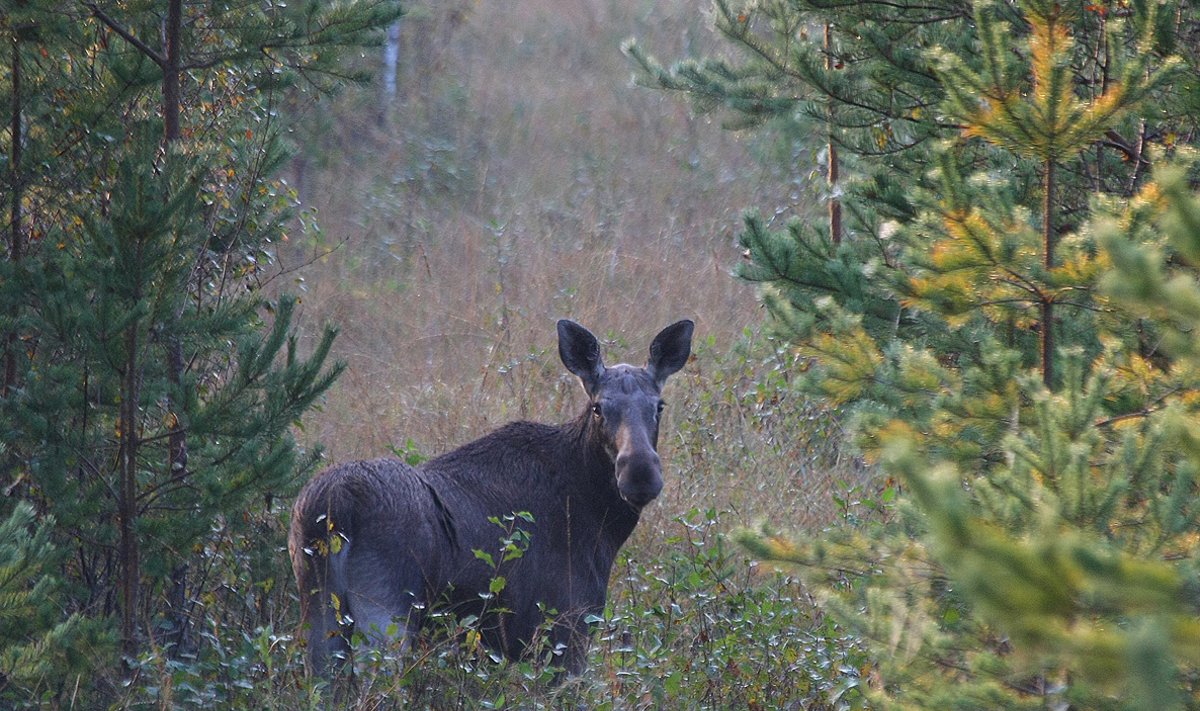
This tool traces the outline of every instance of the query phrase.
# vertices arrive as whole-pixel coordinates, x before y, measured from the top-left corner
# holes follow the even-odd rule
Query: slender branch
[[[164,143],[169,144],[180,139],[180,126],[181,98],[180,77],[182,33],[182,0],[169,0],[165,40],[166,54],[163,62],[159,64],[163,70],[163,82],[162,89],[163,99]]]
[[[88,8],[95,17],[143,54],[162,68],[166,66],[167,58],[147,45],[135,36],[130,31],[108,15],[93,2],[84,2],[83,5]]]
[[[1012,306],[1017,305],[1027,307],[1038,302],[1028,298],[1011,297],[1011,298],[988,299],[972,302],[975,307]]]
[[[1098,420],[1094,423],[1096,427],[1107,427],[1123,421],[1146,417],[1159,411],[1166,407],[1166,401],[1170,398],[1182,392],[1183,388],[1172,388],[1157,397],[1144,407],[1136,411],[1125,413],[1100,420]]]
[[[1052,301],[1057,305],[1095,313],[1113,313],[1113,309],[1108,309],[1091,304],[1081,302],[1069,301],[1064,301],[1056,298]]]
[[[960,11],[955,11],[953,7],[945,5],[921,4],[908,4],[893,2],[874,1],[870,2],[832,2],[823,4],[818,2],[812,2],[813,7],[823,10],[861,10],[865,7],[873,6],[878,7],[885,7],[906,12],[925,11],[931,12],[935,11],[947,13],[950,18],[964,18],[970,16]]]
[[[278,272],[267,277],[259,286],[261,288],[266,286],[276,279],[306,268],[326,257],[338,251],[347,244],[350,238],[349,236],[345,236],[336,244],[321,251],[314,253],[310,258],[306,259],[296,266],[286,267],[282,264],[282,260],[277,259],[276,262],[280,267]]]

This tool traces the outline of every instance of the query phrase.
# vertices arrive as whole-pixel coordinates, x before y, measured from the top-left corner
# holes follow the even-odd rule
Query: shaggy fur
[[[333,467],[313,478],[302,490],[294,506],[288,545],[300,593],[302,619],[311,670],[326,672],[349,652],[348,639],[356,629],[371,646],[409,639],[431,606],[449,605],[459,615],[480,615],[484,642],[510,658],[518,658],[545,620],[543,610],[557,611],[550,642],[564,645],[568,673],[582,671],[590,639],[586,617],[603,612],[608,580],[617,552],[636,526],[641,508],[656,497],[662,486],[661,466],[656,451],[662,384],[689,358],[692,322],[677,322],[655,337],[646,368],[602,365],[596,338],[580,325],[564,320],[558,326],[560,354],[566,367],[581,378],[589,397],[588,408],[574,421],[557,426],[518,421],[415,468],[395,459],[364,460]],[[523,556],[491,568],[474,551],[491,552],[497,561],[502,529],[488,519],[528,511],[534,522],[516,521],[531,537]],[[496,600],[482,601],[494,576],[503,575],[507,583]]]

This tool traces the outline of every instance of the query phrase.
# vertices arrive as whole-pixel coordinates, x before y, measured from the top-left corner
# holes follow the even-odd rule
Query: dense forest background
[[[1193,708],[1200,697],[1200,516],[1196,432],[1200,226],[1194,148],[1200,104],[1200,20],[1193,3],[728,2],[386,2],[165,5],[3,3],[3,203],[7,220],[0,266],[0,705],[19,707],[420,708]],[[441,619],[442,633],[340,687],[304,675],[285,536],[291,499],[305,479],[327,463],[390,454],[418,463],[512,418],[565,421],[583,405],[577,384],[557,363],[552,323],[570,316],[602,335],[608,361],[640,361],[649,338],[667,322],[690,316],[699,328],[692,361],[670,384],[662,448],[668,484],[620,556],[587,674],[555,687],[553,650],[515,664],[492,659],[467,620]]]

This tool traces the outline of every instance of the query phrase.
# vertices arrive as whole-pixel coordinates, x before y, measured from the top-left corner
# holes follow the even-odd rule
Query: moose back
[[[307,482],[294,505],[288,546],[298,586],[310,669],[325,674],[349,654],[351,635],[372,647],[407,643],[431,608],[447,606],[459,615],[479,615],[483,642],[512,659],[520,656],[553,611],[549,642],[564,651],[564,665],[571,675],[583,670],[590,641],[588,618],[603,611],[612,564],[639,519],[641,509],[658,496],[664,482],[657,447],[663,385],[689,358],[693,325],[688,319],[668,326],[653,339],[645,367],[603,364],[597,339],[584,327],[567,320],[558,321],[559,353],[565,368],[580,378],[589,402],[577,419],[559,426],[517,421],[415,468],[393,458],[352,462],[330,468]],[[499,572],[475,551],[496,551],[504,531],[492,521],[521,512],[531,513],[532,521],[518,520],[529,535],[525,552]],[[489,586],[499,573],[506,581],[499,593],[489,596]]]

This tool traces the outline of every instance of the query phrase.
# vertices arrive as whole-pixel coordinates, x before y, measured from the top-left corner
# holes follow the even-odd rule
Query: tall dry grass
[[[200,658],[182,666],[163,653],[142,664],[153,685],[127,689],[130,707],[172,688],[177,698],[227,708],[595,708],[839,708],[865,669],[857,643],[822,616],[795,578],[765,574],[723,534],[766,517],[781,526],[816,528],[858,510],[843,493],[869,479],[844,453],[837,416],[806,401],[792,385],[795,357],[764,334],[753,288],[730,277],[743,210],[752,206],[780,218],[819,209],[803,187],[813,164],[780,165],[762,157],[789,153],[759,137],[735,136],[659,92],[635,87],[618,45],[631,35],[664,57],[715,53],[720,47],[694,3],[679,1],[514,0],[502,3],[421,0],[404,20],[398,98],[382,108],[377,85],[314,104],[293,137],[300,151],[287,177],[318,229],[297,229],[279,249],[275,286],[300,294],[302,336],[332,322],[341,328],[334,355],[350,366],[318,410],[305,418],[301,439],[326,446],[330,462],[390,454],[429,456],[443,452],[513,418],[566,421],[585,406],[581,389],[557,359],[555,320],[570,316],[601,336],[606,361],[644,362],[651,337],[667,323],[686,316],[697,321],[693,360],[667,384],[668,407],[660,441],[667,483],[617,561],[587,674],[560,687],[547,686],[539,663],[494,664],[455,621],[418,652],[398,655],[404,671],[366,676],[343,697],[304,675],[295,631],[297,604],[283,545],[287,511],[277,505],[263,520],[259,540],[220,540],[212,546],[222,577]],[[245,595],[242,571],[270,540],[276,566]]]
[[[350,366],[319,412],[307,417],[305,437],[325,444],[332,460],[380,456],[399,446],[435,455],[515,417],[562,422],[584,405],[578,386],[557,361],[554,321],[563,316],[580,321],[606,340],[606,361],[642,362],[652,334],[671,321],[688,316],[697,322],[696,360],[667,387],[671,411],[661,448],[671,470],[663,500],[648,513],[638,540],[661,540],[679,514],[696,507],[731,513],[731,525],[766,516],[794,524],[820,525],[836,513],[829,494],[858,471],[839,457],[837,420],[806,405],[787,386],[786,361],[759,332],[761,316],[752,287],[731,278],[741,212],[750,206],[781,215],[816,209],[793,191],[812,165],[782,166],[757,158],[755,142],[692,114],[680,99],[632,85],[632,66],[619,52],[620,41],[632,35],[664,57],[718,53],[721,47],[695,2],[596,2],[592,0],[522,0],[489,4],[457,1],[415,6],[404,21],[398,99],[380,109],[378,87],[350,91],[313,116],[291,179],[322,231],[293,241],[279,253],[284,268],[312,261],[300,271],[305,323],[335,322],[341,329],[335,354]]]

